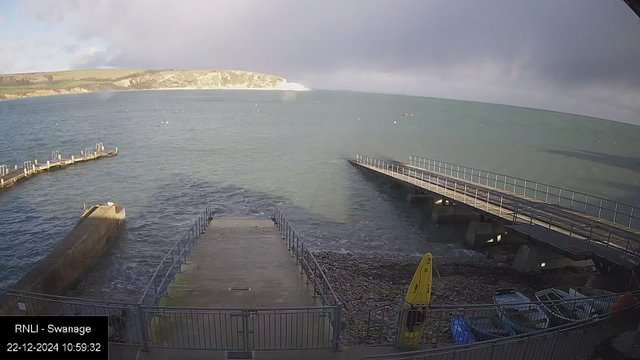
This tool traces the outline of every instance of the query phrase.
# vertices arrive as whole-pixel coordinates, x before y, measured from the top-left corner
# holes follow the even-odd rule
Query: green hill
[[[24,97],[102,91],[117,90],[172,89],[272,89],[277,90],[290,89],[292,84],[287,83],[286,79],[278,76],[247,71],[229,70],[148,70],[124,69],[89,69],[68,71],[12,74],[0,75],[0,99],[8,99]],[[301,90],[306,88],[297,86],[296,89]]]

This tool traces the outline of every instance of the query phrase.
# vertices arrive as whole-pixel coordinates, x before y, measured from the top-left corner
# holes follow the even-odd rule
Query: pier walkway
[[[91,148],[85,148],[78,157],[72,155],[67,158],[63,158],[61,154],[57,151],[52,151],[51,159],[38,164],[38,160],[30,161],[24,161],[22,168],[15,165],[13,169],[5,165],[0,165],[0,189],[11,186],[21,180],[35,176],[39,173],[53,169],[60,168],[73,164],[79,163],[106,157],[116,156],[118,153],[117,147],[113,150],[105,150],[103,143],[96,143],[95,150]]]
[[[637,267],[640,250],[640,230],[634,226],[640,226],[640,212],[633,207],[591,196],[515,178],[489,172],[412,156],[409,163],[383,160],[357,155],[353,165],[413,186],[419,191],[434,195],[443,200],[449,206],[469,209],[495,221],[506,225],[508,231],[530,241],[547,247],[574,260],[592,259],[596,261],[629,269]],[[616,204],[610,207],[607,203]]]
[[[271,219],[212,219],[207,230],[198,241],[197,250],[191,253],[182,271],[168,287],[168,295],[159,302],[163,306],[216,307],[230,306],[245,308],[313,306],[318,305],[305,281],[304,277],[287,250],[282,244],[282,239],[276,226]]]
[[[147,341],[150,348],[168,348],[225,350],[245,356],[254,350],[339,349],[340,304],[319,265],[281,213],[277,209],[272,219],[231,219],[213,218],[208,210],[205,218],[200,218],[194,230],[189,232],[187,239],[176,244],[158,269],[147,288],[160,297],[158,306],[144,307],[149,328]],[[176,278],[162,291],[163,286],[174,272]],[[140,302],[145,303],[146,291]],[[177,263],[180,270],[175,273]]]

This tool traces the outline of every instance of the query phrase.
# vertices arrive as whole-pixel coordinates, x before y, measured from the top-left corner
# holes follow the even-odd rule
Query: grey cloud
[[[75,53],[78,49],[78,45],[76,44],[68,44],[70,45],[65,45],[64,48],[65,52],[70,53]]]
[[[123,67],[186,68],[229,68],[255,70],[283,75],[292,80],[310,81],[311,86],[336,87],[336,73],[351,76],[350,80],[378,85],[372,91],[388,90],[391,85],[421,95],[443,96],[466,90],[476,98],[485,96],[477,92],[483,89],[494,95],[485,101],[503,102],[521,101],[534,94],[544,106],[558,108],[557,97],[575,96],[584,104],[600,102],[614,109],[620,106],[632,112],[628,115],[612,114],[607,116],[632,121],[636,103],[640,103],[640,67],[634,65],[640,57],[640,20],[622,1],[572,0],[511,1],[503,0],[428,1],[424,0],[298,1],[277,0],[261,1],[189,1],[178,4],[168,1],[114,1],[80,2],[69,0],[31,1],[24,5],[30,13],[52,22],[63,21],[80,39],[98,38],[107,42],[114,50],[113,56],[103,58],[103,65]],[[436,91],[419,83],[440,87]],[[376,81],[369,81],[362,74],[368,74]]]
[[[89,54],[78,55],[73,61],[71,65],[71,69],[86,69],[103,67],[109,61],[110,55],[105,51],[98,51],[93,53]]]
[[[51,46],[55,43],[55,39],[51,36],[46,35],[40,37],[36,40],[34,44],[36,48],[47,47]]]

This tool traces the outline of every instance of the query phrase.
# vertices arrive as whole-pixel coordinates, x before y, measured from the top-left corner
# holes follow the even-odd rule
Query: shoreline
[[[369,309],[389,303],[401,303],[421,257],[413,255],[374,253],[340,253],[332,251],[314,252],[314,254],[342,303],[343,341],[344,345],[369,345],[377,343],[376,337],[367,336],[367,325]],[[432,292],[432,303],[440,305],[451,304],[491,304],[493,292],[501,288],[513,288],[532,298],[535,291],[550,287],[584,285],[590,275],[587,271],[570,268],[551,270],[538,274],[527,274],[518,272],[510,268],[507,262],[495,259],[478,258],[464,259],[439,259],[435,253]]]
[[[44,94],[24,95],[7,98],[0,98],[0,101],[7,101],[31,98],[55,96],[72,95],[92,93],[105,93],[120,92],[143,91],[156,91],[179,90],[239,90],[262,91],[305,92],[313,91],[312,89],[308,88],[304,90],[298,89],[267,88],[242,88],[238,87],[222,88],[185,88],[168,88],[146,89],[127,89],[105,90],[88,90],[83,88],[65,89],[65,92],[57,92]],[[48,90],[40,90],[43,91],[50,91]]]

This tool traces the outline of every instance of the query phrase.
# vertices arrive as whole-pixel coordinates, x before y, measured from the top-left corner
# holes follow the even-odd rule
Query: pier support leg
[[[473,248],[478,248],[488,246],[502,245],[504,242],[504,238],[506,230],[503,224],[492,222],[472,221],[469,225],[465,238],[465,243]]]
[[[450,201],[442,200],[439,204],[438,200],[434,205],[431,219],[435,224],[450,223],[465,223],[471,221],[480,221],[480,215],[472,210],[449,202]]]
[[[425,194],[409,193],[406,198],[408,203],[433,203],[437,200],[441,199],[435,195]]]

